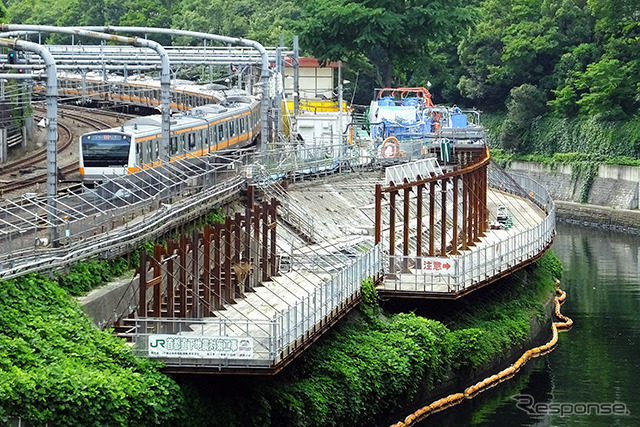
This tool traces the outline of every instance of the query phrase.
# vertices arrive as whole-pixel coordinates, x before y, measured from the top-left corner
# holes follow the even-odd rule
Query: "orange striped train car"
[[[166,151],[170,162],[181,158],[202,156],[223,149],[239,149],[253,144],[260,134],[260,101],[243,91],[234,89],[222,103],[195,107],[184,113],[175,114],[171,117],[169,146]],[[130,120],[120,127],[88,133],[80,136],[80,173],[84,181],[99,181],[113,176],[129,174],[161,164],[161,115],[150,115]]]

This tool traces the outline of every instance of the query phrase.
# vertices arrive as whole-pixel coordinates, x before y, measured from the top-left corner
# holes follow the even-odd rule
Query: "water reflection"
[[[529,362],[526,370],[520,372],[515,379],[497,386],[470,401],[442,413],[429,417],[419,425],[452,426],[629,426],[640,425],[640,397],[637,391],[640,361],[640,273],[638,259],[640,252],[640,239],[635,236],[560,224],[553,248],[565,266],[562,288],[569,294],[562,311],[574,320],[574,328],[569,332],[560,334],[558,347],[548,355]]]

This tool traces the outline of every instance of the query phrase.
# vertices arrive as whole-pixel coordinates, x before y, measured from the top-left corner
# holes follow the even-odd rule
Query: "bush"
[[[552,276],[557,274],[561,266],[553,253],[549,252],[533,267],[516,272],[508,289],[459,318],[452,324],[453,332],[439,321],[423,318],[412,313],[390,314],[382,312],[373,320],[367,315],[344,322],[305,353],[287,377],[268,385],[261,384],[260,399],[267,399],[270,403],[261,407],[270,409],[271,413],[261,418],[273,425],[321,426],[362,424],[368,422],[378,414],[404,404],[422,390],[431,390],[452,373],[458,376],[465,376],[525,341],[530,332],[530,317],[545,315],[544,307],[551,297],[555,288]],[[250,422],[243,414],[216,424],[244,425]],[[375,301],[368,292],[363,290],[368,307]]]
[[[112,425],[133,426],[172,425],[182,417],[183,398],[180,388],[168,377],[160,373],[152,362],[134,357],[124,341],[107,333],[96,330],[69,295],[54,282],[36,275],[31,275],[0,283],[0,419],[7,423],[8,417],[20,417],[33,425]]]

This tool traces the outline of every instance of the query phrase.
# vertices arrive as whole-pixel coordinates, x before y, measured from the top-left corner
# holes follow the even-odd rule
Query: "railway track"
[[[28,189],[47,181],[46,167],[47,151],[46,147],[32,154],[0,167],[0,179],[4,180],[0,185],[0,195]],[[86,115],[90,113],[96,115],[95,111],[81,107],[61,106],[59,110],[58,130],[59,134],[57,151],[59,156],[73,146],[78,136],[72,129],[79,124],[85,125],[96,130],[106,129],[114,126],[114,121],[127,119],[134,116],[117,113],[105,114],[101,111],[100,116],[108,116],[114,118],[110,122]],[[58,169],[62,177],[78,171],[79,163],[75,161]],[[35,116],[38,122],[43,116]]]

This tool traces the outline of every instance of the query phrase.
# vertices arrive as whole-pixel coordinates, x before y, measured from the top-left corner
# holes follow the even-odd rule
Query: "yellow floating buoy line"
[[[555,316],[563,322],[552,322],[552,337],[550,341],[541,346],[533,348],[524,352],[520,358],[509,367],[469,387],[462,392],[453,394],[435,401],[419,409],[406,417],[404,420],[392,425],[391,427],[405,427],[410,425],[425,418],[429,415],[443,410],[458,404],[464,400],[473,398],[480,393],[514,376],[526,362],[533,358],[546,354],[552,350],[558,342],[558,331],[567,331],[572,327],[573,323],[572,319],[560,313],[560,306],[566,299],[566,293],[559,288],[560,281],[556,279]]]

